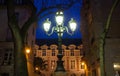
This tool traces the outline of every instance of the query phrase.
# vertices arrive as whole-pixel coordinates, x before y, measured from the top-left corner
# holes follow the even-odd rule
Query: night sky
[[[80,39],[82,38],[80,31],[80,23],[81,19],[80,21],[80,15],[81,3],[78,3],[74,5],[74,6],[67,10],[63,11],[64,15],[64,26],[67,26],[70,19],[73,18],[74,18],[74,19],[77,23],[77,28],[72,36],[68,35],[65,31],[63,35],[63,40],[64,38],[67,39],[65,38],[69,39],[67,38],[77,39],[75,38]],[[36,31],[36,39],[51,39],[58,38],[57,33],[54,32],[51,36],[46,35],[46,34],[43,28],[43,23],[45,19],[46,21],[46,18],[50,18],[48,19],[50,20],[52,25],[50,26],[55,26],[55,14],[51,14],[38,21],[38,23]],[[37,8],[37,11],[39,11],[40,7],[41,9],[40,3],[41,5],[40,0],[35,0],[35,2],[34,3]],[[69,30],[70,32],[70,29]]]

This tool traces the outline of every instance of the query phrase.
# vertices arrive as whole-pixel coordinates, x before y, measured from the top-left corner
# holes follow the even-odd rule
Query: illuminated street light
[[[85,69],[85,63],[83,61],[81,64],[81,69]]]
[[[63,32],[65,32],[65,31],[70,35],[72,35],[73,34],[75,30],[77,25],[74,19],[72,17],[71,20],[69,22],[69,27],[71,31],[72,32],[69,32],[68,27],[63,25],[64,19],[63,12],[62,11],[58,11],[57,13],[56,11],[56,17],[55,15],[56,22],[56,26],[54,26],[53,25],[52,30],[53,31],[49,32],[51,24],[51,21],[49,21],[48,17],[47,20],[43,23],[44,29],[46,33],[46,34],[50,36],[52,33],[53,35],[54,30],[58,35],[58,53],[57,58],[58,56],[57,66],[55,72],[62,71],[64,72],[65,70],[63,65],[62,56],[63,58],[62,51],[62,40]]]
[[[25,50],[28,55],[30,52],[30,48],[29,49],[27,46]]]
[[[114,63],[113,66],[114,70],[119,70],[120,68],[120,63]]]
[[[37,67],[35,67],[35,70],[38,71],[40,69]]]
[[[85,65],[85,63],[83,61],[81,65]]]

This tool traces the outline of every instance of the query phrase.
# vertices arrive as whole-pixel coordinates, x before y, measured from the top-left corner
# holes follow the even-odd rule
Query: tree
[[[105,71],[104,58],[104,51],[105,39],[107,35],[110,25],[111,18],[115,8],[119,2],[120,0],[115,0],[115,2],[113,4],[111,10],[110,8],[110,12],[108,16],[104,30],[100,37],[100,43],[99,47],[100,53],[100,64],[101,76],[105,76]]]
[[[41,70],[42,71],[47,69],[47,61],[43,59],[40,57],[34,57],[34,62],[33,67],[34,65],[35,72],[37,72],[41,74]],[[37,69],[36,70],[36,68],[37,68]],[[38,70],[38,68],[39,68],[39,69]]]
[[[39,15],[39,19],[41,19],[49,14],[54,13],[50,10],[53,9],[58,8],[62,8],[62,10],[68,9],[74,5],[76,3],[80,3],[78,2],[82,0],[69,0],[63,1],[65,0],[61,0],[59,1],[61,2],[57,3],[58,0],[53,1],[55,2],[57,2],[52,5],[49,5],[45,2],[49,2],[49,0],[41,0],[42,2],[42,6],[38,13],[36,15],[36,10],[34,7],[32,10],[31,17],[29,17],[29,19],[23,24],[21,28],[18,25],[18,23],[16,19],[15,12],[15,6],[14,1],[16,0],[6,0],[7,2],[7,9],[8,21],[8,25],[12,33],[12,35],[14,39],[13,38],[14,42],[14,48],[15,46],[14,52],[15,64],[14,62],[15,66],[15,76],[28,76],[27,67],[26,59],[25,54],[25,41],[27,32],[29,28],[33,22],[37,22],[38,18]],[[32,4],[31,5],[35,6],[31,3],[33,2],[30,2],[32,0],[26,0],[28,1]],[[44,12],[48,11],[46,14],[42,15]]]

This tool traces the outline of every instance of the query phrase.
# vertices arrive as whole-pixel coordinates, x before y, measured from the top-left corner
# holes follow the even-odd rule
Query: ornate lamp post
[[[49,21],[48,17],[47,20],[43,23],[44,29],[46,33],[46,34],[50,36],[54,31],[58,34],[58,52],[57,59],[58,57],[57,66],[55,72],[65,72],[65,70],[63,65],[62,56],[63,58],[62,51],[62,40],[63,32],[65,32],[65,30],[68,34],[72,35],[74,32],[76,28],[76,24],[77,25],[75,21],[74,21],[72,17],[71,20],[69,22],[69,27],[71,30],[71,32],[68,31],[68,27],[64,26],[63,23],[64,19],[63,12],[61,11],[57,12],[56,13],[56,17],[55,15],[56,22],[56,26],[54,26],[52,27],[52,31],[49,33],[51,22],[52,21]]]

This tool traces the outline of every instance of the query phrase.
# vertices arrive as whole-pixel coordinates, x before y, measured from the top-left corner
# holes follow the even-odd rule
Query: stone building
[[[83,36],[82,40],[84,48],[83,49],[85,53],[85,55],[83,59],[82,60],[86,62],[87,66],[87,71],[86,69],[87,76],[104,76],[102,75],[101,75],[102,69],[100,68],[104,68],[104,75],[107,76],[115,76],[116,72],[120,74],[120,34],[119,30],[120,26],[120,0],[83,0],[83,2],[81,12],[81,31]],[[105,37],[105,42],[102,47],[100,44],[100,38],[101,40],[106,29],[106,26],[107,24],[110,25],[108,29],[108,31]],[[113,10],[113,12],[111,16],[111,18],[109,16],[112,8],[115,1],[118,1],[117,4]],[[103,51],[101,51],[99,50],[103,47],[104,48]],[[108,21],[110,22],[107,22],[108,18],[112,20]],[[111,24],[108,24],[109,23]],[[104,65],[101,65],[102,64]]]
[[[9,30],[8,24],[7,9],[6,4],[6,0],[0,0],[0,76],[14,76],[14,51],[13,53],[14,49],[14,45],[13,40],[10,29]],[[31,14],[32,9],[30,9],[30,7],[33,8],[33,5],[32,7],[28,0],[15,0],[16,10],[15,8],[15,13],[17,17],[18,23],[19,26],[21,27],[30,16]],[[33,24],[32,25],[28,31],[27,37],[26,40],[27,45],[31,48],[32,51],[33,47],[33,46],[35,42],[35,33],[36,25],[35,23]],[[31,65],[32,61],[31,59],[33,59],[32,52],[30,53],[31,57],[30,59],[29,57],[29,62]],[[32,0],[31,1],[32,3]]]
[[[104,31],[105,28],[104,28],[107,23],[107,19],[112,6],[115,0],[82,0],[83,4],[82,3],[81,14],[81,31],[83,36],[82,37],[83,46],[84,46],[83,50],[85,54],[82,59],[83,62],[85,62],[86,66],[85,70],[86,76],[101,76],[100,66],[100,53],[101,53],[99,49],[100,48],[99,43],[100,38],[101,40],[101,35]],[[105,75],[108,76],[115,76],[116,74],[120,74],[120,34],[119,30],[120,26],[120,0],[117,1],[119,1],[117,4],[117,5],[113,11],[110,22],[110,27],[105,38],[104,51],[103,51]],[[13,40],[11,34],[9,27],[8,29],[7,17],[6,0],[0,0],[0,42],[0,75],[3,76],[13,76],[14,70],[14,60],[13,53],[14,47]],[[17,17],[18,15],[19,25],[22,25],[23,24],[25,20],[27,20],[30,15],[30,12],[33,11],[29,8],[27,7],[30,7],[28,3],[25,2],[29,0],[16,0],[16,4],[18,5],[16,9],[16,15]],[[28,36],[26,40],[31,48],[32,50],[32,46],[34,43],[35,37],[33,33],[34,33],[35,27],[31,27],[29,30]],[[28,60],[28,62],[32,62],[32,56],[33,52],[32,51],[30,55],[29,53],[30,60]],[[66,70],[72,70],[70,66],[72,65],[67,65]],[[80,65],[76,65],[75,68],[75,69],[80,71],[80,68],[76,67]],[[77,60],[77,57],[72,56],[72,58],[76,60]],[[64,56],[65,60],[66,59],[70,57],[68,56]],[[68,49],[68,48],[67,46],[66,55],[67,55]],[[78,59],[79,57],[81,62],[81,57],[78,56]],[[41,57],[45,57],[46,59],[46,55]],[[30,72],[29,70],[29,73],[32,73],[32,71]],[[69,61],[69,63],[72,63],[72,62]],[[50,48],[48,47],[49,49],[47,50],[50,50]],[[74,64],[74,60],[73,60],[73,64]],[[53,65],[53,69],[54,71],[54,67]],[[51,67],[51,65],[48,66]],[[71,72],[74,73],[74,71]],[[30,74],[30,75],[34,76],[31,74]],[[56,55],[55,58],[56,60]],[[79,61],[78,64],[80,63]],[[78,61],[75,62],[77,64],[76,62]]]
[[[63,55],[64,67],[67,73],[67,76],[79,76],[83,74],[85,74],[84,70],[85,69],[81,67],[82,65],[81,59],[82,55],[81,51],[83,47],[82,44],[80,46],[76,46],[72,44],[68,46],[62,45],[62,51]],[[47,67],[47,71],[43,71],[43,72],[45,75],[46,76],[51,76],[55,70],[56,68],[57,63],[56,65],[57,58],[58,48],[57,48],[58,46],[54,44],[49,45],[51,46],[44,45],[36,47],[36,55],[34,56],[39,57],[40,57],[47,61],[48,66]]]

